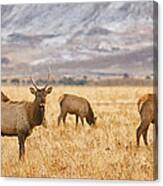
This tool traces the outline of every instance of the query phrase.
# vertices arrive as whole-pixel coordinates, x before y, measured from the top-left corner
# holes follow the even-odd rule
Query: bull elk
[[[9,100],[7,101],[3,101],[4,97],[4,93],[2,91],[1,94],[1,98],[2,102],[1,104],[2,108],[2,112],[1,116],[2,118],[1,123],[2,121],[1,130],[1,135],[4,136],[16,136],[18,137],[19,147],[19,159],[20,159],[24,158],[25,150],[25,141],[28,136],[32,133],[32,129],[37,126],[41,125],[44,119],[46,96],[52,92],[52,87],[48,87],[48,83],[42,88],[38,88],[31,78],[32,83],[34,87],[30,87],[30,91],[35,97],[34,101],[33,102],[23,101],[13,101]]]
[[[145,94],[145,95],[141,97],[138,101],[137,106],[138,104],[138,113],[139,111],[141,121],[139,127],[137,129],[136,134],[137,146],[139,146],[140,141],[140,137],[142,134],[145,145],[148,145],[147,138],[147,134],[150,123],[154,123],[157,128],[156,117],[156,95],[154,94]],[[157,133],[157,130],[156,131]]]
[[[63,121],[64,125],[66,121],[66,117],[68,113],[70,114],[74,114],[76,117],[76,128],[78,124],[78,118],[80,118],[83,126],[84,124],[84,118],[86,118],[86,120],[89,125],[94,124],[95,124],[96,118],[95,116],[94,118],[94,114],[90,104],[85,98],[74,95],[69,94],[65,94],[59,97],[60,109],[60,115],[58,117],[58,127],[60,124],[61,119],[63,119]]]

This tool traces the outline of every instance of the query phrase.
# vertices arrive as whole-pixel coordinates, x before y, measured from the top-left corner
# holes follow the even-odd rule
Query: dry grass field
[[[141,143],[139,148],[136,147],[136,129],[139,123],[139,116],[136,103],[139,97],[142,95],[153,91],[152,87],[84,87],[67,86],[65,87],[59,86],[54,88],[53,91],[47,98],[46,113],[46,117],[48,124],[47,128],[40,126],[35,128],[31,136],[27,138],[25,160],[24,162],[18,160],[18,142],[16,137],[1,137],[1,146],[2,150],[1,157],[1,172],[2,176],[42,177],[67,178],[83,178],[106,179],[115,179],[154,180],[154,154],[153,149],[154,141],[153,137],[154,127],[151,123],[148,133],[149,146],[146,147],[141,138]],[[87,123],[83,128],[80,122],[77,129],[75,129],[75,117],[68,114],[66,127],[63,126],[63,122],[58,128],[57,123],[57,117],[60,111],[58,101],[58,97],[65,92],[72,93],[83,96],[89,100],[97,117],[98,117],[96,126],[90,127]],[[2,87],[2,89],[12,100],[32,100],[33,96],[30,92],[28,87]]]

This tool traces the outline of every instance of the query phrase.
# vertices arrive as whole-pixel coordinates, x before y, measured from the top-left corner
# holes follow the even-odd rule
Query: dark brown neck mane
[[[40,107],[40,102],[35,99],[33,103],[33,109],[32,122],[31,123],[33,127],[38,125],[42,125],[41,124],[44,118],[45,108],[44,107]]]

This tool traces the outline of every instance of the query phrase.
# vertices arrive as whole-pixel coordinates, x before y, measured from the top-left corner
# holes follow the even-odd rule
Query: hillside
[[[49,67],[53,73],[62,76],[63,74],[74,75],[87,75],[103,73],[127,73],[140,76],[152,74],[153,70],[153,10],[153,2],[147,2],[118,2],[96,3],[83,3],[61,4],[50,4],[2,5],[1,8],[1,14],[2,20],[1,25],[2,33],[1,37],[2,41],[2,55],[3,59],[8,60],[7,64],[2,61],[2,75],[18,75],[22,76],[31,74],[35,74],[39,75],[43,73],[47,74]]]

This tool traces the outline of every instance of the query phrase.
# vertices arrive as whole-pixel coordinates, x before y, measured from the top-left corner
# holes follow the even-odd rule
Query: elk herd
[[[30,78],[33,85],[30,89],[31,94],[33,94],[35,98],[32,102],[26,101],[13,101],[1,91],[1,111],[2,109],[1,118],[1,136],[14,136],[18,137],[19,147],[19,159],[23,159],[25,152],[25,142],[27,137],[32,133],[32,129],[37,126],[42,125],[46,125],[45,118],[45,109],[46,99],[47,95],[52,92],[52,87],[47,84],[42,88],[39,88]],[[82,125],[84,125],[84,117],[90,126],[95,124],[96,120],[93,110],[89,102],[84,98],[74,95],[69,94],[65,94],[59,97],[60,111],[58,118],[58,126],[60,125],[61,119],[65,125],[66,119],[67,114],[72,114],[76,116],[76,126],[77,128],[79,118],[81,121]],[[140,117],[140,124],[136,131],[136,137],[137,147],[140,143],[140,138],[142,134],[145,145],[148,145],[147,136],[148,129],[150,124],[151,123],[155,124],[157,133],[157,124],[156,111],[157,107],[156,102],[156,94],[146,94],[139,99],[137,104]]]

